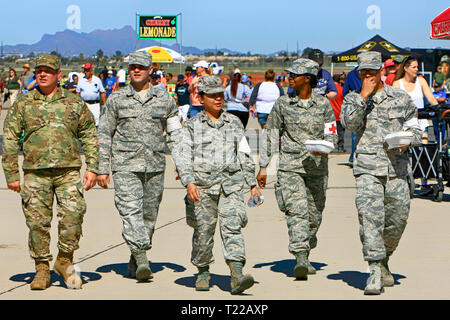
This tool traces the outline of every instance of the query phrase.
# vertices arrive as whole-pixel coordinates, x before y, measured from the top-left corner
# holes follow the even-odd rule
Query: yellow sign
[[[386,41],[381,41],[380,44],[382,46],[387,50],[390,52],[398,52],[400,51],[396,49],[393,45]]]
[[[374,46],[375,48],[376,42],[374,41],[369,41],[367,42],[360,47],[357,51],[358,52],[365,52],[370,51]]]

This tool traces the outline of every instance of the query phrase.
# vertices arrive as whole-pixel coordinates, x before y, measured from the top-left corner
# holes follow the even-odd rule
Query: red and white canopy
[[[450,40],[450,7],[449,7],[438,15],[435,19],[432,20],[431,25],[431,31],[430,38],[433,39],[443,39]]]

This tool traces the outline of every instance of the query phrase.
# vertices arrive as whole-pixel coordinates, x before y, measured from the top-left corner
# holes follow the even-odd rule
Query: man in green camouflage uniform
[[[50,284],[49,261],[53,260],[49,248],[53,201],[56,194],[59,226],[58,256],[54,266],[54,271],[62,276],[69,288],[81,288],[81,281],[72,264],[74,251],[78,248],[78,244],[82,231],[82,223],[86,208],[83,185],[87,191],[95,185],[98,166],[98,153],[96,129],[93,117],[85,104],[78,96],[56,85],[61,74],[59,57],[52,55],[39,55],[36,60],[36,77],[39,88],[21,96],[8,112],[4,127],[4,138],[2,163],[9,189],[21,193],[23,210],[29,230],[29,247],[30,253],[36,264],[36,274],[31,284],[31,289],[46,289]],[[20,177],[18,161],[19,144],[17,144],[24,131],[23,147],[24,163],[23,161],[24,184],[20,186]],[[84,150],[87,169],[82,183],[80,179],[80,169],[82,164],[79,153],[78,141],[80,141]]]
[[[357,137],[356,154],[354,169],[354,175],[356,179],[356,203],[360,226],[360,236],[363,246],[364,260],[369,262],[370,274],[364,294],[380,294],[385,286],[394,286],[394,279],[388,268],[388,260],[396,248],[404,231],[409,213],[410,203],[409,188],[406,178],[408,171],[409,161],[406,146],[399,148],[389,148],[384,138],[389,134],[402,131],[412,132],[414,136],[413,145],[418,145],[421,141],[421,132],[417,117],[417,109],[407,93],[399,89],[383,84],[380,70],[382,66],[381,54],[376,51],[358,54],[358,71],[363,83],[360,93],[350,93],[345,97],[341,113],[342,122],[344,127],[356,133]]]
[[[149,85],[148,79],[151,70],[152,55],[146,52],[134,52],[129,55],[129,71],[131,78],[131,85],[112,93],[107,100],[103,113],[100,118],[99,131],[100,154],[98,184],[106,189],[109,182],[110,162],[114,181],[115,193],[115,203],[123,222],[123,237],[128,245],[131,253],[128,271],[130,277],[135,277],[139,280],[147,280],[153,277],[149,264],[146,253],[152,246],[152,240],[164,186],[165,154],[165,130],[168,135],[167,143],[170,151],[181,128],[181,124],[178,118],[178,109],[174,100],[166,90],[161,90]]]
[[[274,152],[278,152],[278,144],[281,135],[281,145],[275,193],[280,210],[285,213],[289,236],[289,252],[296,256],[297,263],[294,269],[294,274],[297,279],[306,280],[308,275],[317,272],[308,259],[310,250],[316,247],[317,243],[316,234],[321,223],[324,208],[328,177],[328,155],[320,153],[313,153],[306,150],[305,140],[324,140],[335,144],[337,140],[336,122],[332,107],[327,98],[313,92],[313,88],[317,85],[318,64],[311,60],[302,58],[294,61],[292,66],[288,69],[290,86],[295,89],[296,95],[292,97],[282,96],[276,101],[268,119],[264,133],[267,137],[260,156],[260,171],[257,178],[261,188],[265,187],[267,174],[266,169]]]
[[[179,143],[174,147],[173,156],[181,182],[187,189],[188,198],[193,205],[193,211],[187,210],[187,222],[194,230],[192,242],[193,246],[191,257],[191,262],[198,267],[198,275],[196,285],[196,291],[209,291],[209,266],[214,260],[212,252],[216,225],[218,220],[222,241],[222,248],[224,257],[231,270],[231,294],[239,294],[253,285],[254,279],[249,275],[242,275],[242,269],[246,261],[244,239],[241,230],[247,223],[243,191],[245,181],[251,188],[251,197],[262,194],[257,188],[254,173],[255,168],[250,153],[250,149],[244,134],[244,127],[236,116],[223,111],[224,93],[220,78],[216,76],[204,76],[199,79],[198,86],[198,91],[205,109],[185,123]]]

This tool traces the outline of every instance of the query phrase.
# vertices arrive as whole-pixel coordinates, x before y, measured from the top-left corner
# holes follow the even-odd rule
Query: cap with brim
[[[27,68],[30,69],[30,65],[28,63],[26,64],[25,65],[24,63],[23,68]]]
[[[395,65],[394,61],[392,60],[394,59],[388,59],[384,62],[384,66],[385,68],[390,67]]]
[[[149,53],[144,51],[140,51],[138,52],[133,52],[129,54],[129,56],[128,65],[132,65],[134,64],[141,65],[145,67],[147,67],[151,66],[152,62],[152,55]]]
[[[45,54],[41,54],[37,56],[36,61],[36,68],[38,67],[45,66],[49,67],[55,70],[59,70],[60,68],[60,59],[59,57],[55,55]]]
[[[199,93],[202,92],[206,94],[211,94],[224,92],[225,90],[222,86],[222,82],[220,78],[221,77],[215,76],[206,75],[199,78],[197,86],[197,90]]]
[[[358,66],[358,70],[363,69],[368,69],[379,70],[383,66],[382,61],[381,53],[379,52],[371,51],[369,52],[365,52],[358,54],[357,59]]]
[[[206,69],[209,68],[209,63],[207,61],[203,60],[199,61],[198,63],[194,64],[194,66],[195,68],[202,67]]]
[[[178,81],[181,80],[185,79],[184,78],[184,75],[179,74],[177,77]]]
[[[400,64],[402,63],[405,58],[403,55],[396,55],[393,60],[395,63]]]
[[[317,76],[319,67],[318,63],[310,59],[302,58],[301,58],[294,61],[293,62],[290,68],[283,70],[285,71],[296,74],[300,75],[305,74],[311,74],[315,76]]]

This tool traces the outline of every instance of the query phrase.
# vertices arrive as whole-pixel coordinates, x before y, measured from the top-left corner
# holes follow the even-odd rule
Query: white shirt
[[[120,83],[125,83],[126,81],[126,73],[124,69],[120,69],[117,74],[119,84]]]
[[[271,114],[270,113],[275,102],[280,96],[280,91],[277,85],[273,82],[262,82],[259,88],[257,97],[255,105],[257,113]]]
[[[88,81],[84,75],[81,79],[80,77],[77,87],[76,92],[80,94],[81,98],[85,101],[96,101],[94,100],[100,101],[100,94],[105,92],[105,90],[100,79],[93,75],[91,81]]]

